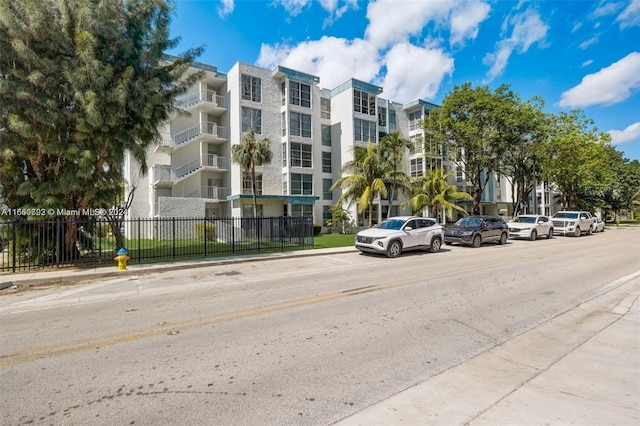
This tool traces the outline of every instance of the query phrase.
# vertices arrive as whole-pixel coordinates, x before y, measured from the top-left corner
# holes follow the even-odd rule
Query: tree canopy
[[[243,173],[247,173],[251,178],[251,185],[253,205],[253,215],[257,218],[257,204],[256,173],[255,168],[264,164],[269,164],[272,159],[272,153],[269,139],[260,139],[256,138],[255,130],[252,126],[242,137],[240,144],[233,145],[231,151],[232,157],[232,161],[241,166]]]
[[[159,0],[0,0],[0,175],[2,195],[7,207],[69,209],[101,208],[112,206],[123,179],[122,168],[125,151],[130,152],[146,172],[145,150],[158,138],[158,126],[167,120],[174,107],[174,99],[198,78],[198,73],[182,79],[191,61],[200,53],[200,49],[192,49],[168,62],[162,52],[176,45],[177,39],[169,39],[169,20],[172,4]]]

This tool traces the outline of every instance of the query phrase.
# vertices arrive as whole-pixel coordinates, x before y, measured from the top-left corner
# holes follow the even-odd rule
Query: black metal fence
[[[294,249],[312,248],[314,233],[312,219],[305,217],[262,217],[256,218],[171,218],[133,219],[112,221],[95,218],[66,220],[61,218],[52,220],[0,222],[0,272],[11,272],[73,266],[94,266],[104,264],[115,264],[114,258],[121,247],[126,249],[130,258],[129,263],[140,263],[191,258],[201,258],[252,253],[278,252]]]

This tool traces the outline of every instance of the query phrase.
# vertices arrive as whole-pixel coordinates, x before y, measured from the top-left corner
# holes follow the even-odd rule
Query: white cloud
[[[221,0],[220,5],[217,10],[220,17],[223,18],[232,13],[234,9],[234,0]]]
[[[405,41],[411,36],[419,35],[427,23],[432,20],[437,22],[441,22],[448,17],[450,12],[454,8],[454,3],[447,1],[405,1],[399,2],[391,0],[379,0],[368,4],[367,17],[370,23],[366,30],[365,39],[370,40],[378,49],[384,49],[396,43]]]
[[[599,36],[597,35],[581,43],[578,47],[582,50],[586,50],[589,46],[598,42]]]
[[[461,44],[466,39],[476,39],[479,29],[479,24],[485,20],[488,16],[490,8],[488,4],[483,3],[479,1],[472,1],[467,3],[459,3],[459,6],[454,9],[451,14],[451,33],[450,44],[453,45]]]
[[[382,82],[385,97],[397,101],[406,102],[420,98],[434,98],[444,77],[452,74],[454,67],[454,61],[452,57],[440,49],[429,49],[416,46],[406,43],[398,43],[386,55],[384,60],[386,65],[387,71]]]
[[[592,64],[593,62],[593,60],[587,60],[582,63],[582,67],[586,67]]]
[[[616,145],[619,144],[635,141],[640,139],[640,122],[636,122],[628,126],[622,131],[618,130],[609,130],[608,132],[611,136],[612,140],[612,144]]]
[[[371,43],[361,39],[350,41],[345,39],[325,36],[316,41],[306,41],[293,46],[276,45],[276,46],[262,45],[257,65],[268,68],[278,65],[282,65],[320,77],[320,83],[322,87],[333,88],[352,77],[365,81],[371,81],[378,73],[382,65],[378,53]]]
[[[640,26],[640,0],[632,0],[622,13],[616,18],[616,22],[620,22],[620,28],[623,29],[630,27],[636,26]]]
[[[583,78],[580,84],[561,94],[559,106],[582,107],[599,104],[604,105],[612,105],[623,101],[630,97],[633,91],[640,89],[640,52],[633,52],[617,62],[593,74],[587,75]]]
[[[544,43],[549,27],[541,20],[539,14],[535,11],[531,9],[507,19],[502,27],[505,31],[512,26],[512,32],[510,37],[498,41],[496,52],[487,54],[483,60],[486,65],[492,65],[487,75],[487,80],[490,81],[499,76],[507,65],[509,59],[514,50],[520,53],[526,53],[529,48],[532,44],[537,43],[544,48]]]
[[[612,2],[609,0],[601,1],[597,8],[590,13],[589,16],[590,19],[594,19],[602,17],[611,15],[617,13],[620,9],[624,7],[624,4],[620,2]]]
[[[344,0],[344,4],[338,8],[339,0],[320,0],[321,6],[331,15],[324,19],[323,25],[323,29],[324,29],[331,25],[345,13],[349,8],[358,9],[357,0]]]
[[[306,6],[310,4],[311,0],[273,0],[274,4],[283,6],[289,15],[294,16],[298,15]]]

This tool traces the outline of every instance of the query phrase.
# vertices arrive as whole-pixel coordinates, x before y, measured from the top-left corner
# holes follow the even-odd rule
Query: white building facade
[[[338,201],[342,192],[331,187],[342,175],[342,166],[353,159],[353,147],[379,142],[383,136],[396,130],[415,143],[414,153],[405,155],[404,171],[413,177],[442,166],[454,172],[450,182],[467,191],[460,167],[448,159],[440,146],[432,146],[419,121],[438,105],[421,100],[403,104],[382,98],[383,88],[352,78],[334,89],[322,88],[318,77],[280,66],[270,70],[238,62],[227,73],[219,72],[215,66],[195,62],[190,72],[204,71],[205,77],[177,100],[180,110],[161,129],[162,138],[147,153],[148,174],[139,173],[139,165],[128,155],[125,162],[125,192],[135,191],[129,214],[131,218],[182,217],[246,217],[254,215],[250,179],[231,159],[231,146],[240,143],[243,134],[252,126],[258,138],[268,138],[274,159],[256,169],[258,216],[312,216],[314,224],[321,225],[330,218],[329,207]],[[484,213],[509,215],[510,193],[506,179],[493,178],[483,196]],[[391,202],[377,199],[373,221],[386,217],[389,207],[392,215],[411,214],[410,210],[401,206],[405,199],[400,193]],[[368,222],[367,214],[358,214],[355,206],[344,206],[361,225]]]

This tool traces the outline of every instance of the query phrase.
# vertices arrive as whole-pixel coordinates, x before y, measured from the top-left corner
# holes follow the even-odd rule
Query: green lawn
[[[341,247],[353,246],[355,241],[355,234],[322,234],[322,235],[314,237],[314,249]]]

